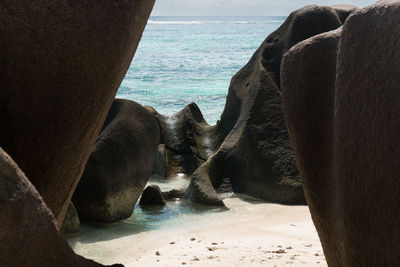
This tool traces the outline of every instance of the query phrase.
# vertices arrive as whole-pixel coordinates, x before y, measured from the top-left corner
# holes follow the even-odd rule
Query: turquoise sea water
[[[269,34],[281,25],[286,17],[150,17],[135,56],[126,76],[119,90],[117,97],[131,99],[143,105],[150,105],[162,114],[173,114],[192,102],[196,102],[202,111],[205,118],[210,124],[214,124],[219,118],[223,110],[231,77],[244,66],[265,38]]]

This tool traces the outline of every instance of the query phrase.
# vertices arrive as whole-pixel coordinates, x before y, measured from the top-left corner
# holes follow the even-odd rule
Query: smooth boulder
[[[74,190],[82,174],[92,149],[115,95],[132,59],[155,1],[128,0],[124,1],[92,0],[73,1],[69,0],[57,1],[39,0],[35,1],[19,0],[7,0],[0,3],[0,97],[0,144],[18,163],[54,214],[60,226],[61,225]]]
[[[342,29],[315,37],[301,43],[294,47],[285,55],[282,65],[281,79],[285,116],[299,171],[303,179],[306,198],[323,247],[328,266],[396,266],[400,261],[400,219],[399,215],[400,187],[399,173],[400,143],[399,139],[400,125],[400,89],[400,45],[398,41],[400,36],[400,2],[381,1],[377,4],[354,12],[346,21]]]
[[[146,187],[146,188],[143,192],[141,198],[139,202],[139,205],[144,207],[147,206],[163,206],[166,204],[163,195],[159,186],[155,185],[151,185]]]
[[[149,110],[133,101],[122,99],[116,99],[113,103],[87,164],[84,173],[74,194],[73,201],[80,219],[106,223],[113,223],[130,217],[137,201],[151,175],[155,160],[160,137],[160,131],[155,118]]]
[[[97,267],[104,266],[75,254],[58,229],[56,220],[52,213],[37,191],[14,161],[0,147],[0,208],[1,212],[0,221],[0,266],[15,267],[27,266],[26,267],[48,266],[71,267],[69,266],[86,267]],[[112,265],[115,267],[123,265]]]

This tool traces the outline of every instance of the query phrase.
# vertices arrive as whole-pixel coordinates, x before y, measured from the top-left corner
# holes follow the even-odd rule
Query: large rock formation
[[[130,100],[116,99],[113,103],[91,155],[87,163],[86,168],[73,197],[73,201],[80,218],[93,221],[111,223],[130,217],[137,201],[151,175],[160,138],[160,131],[157,123],[152,113],[142,106]]]
[[[205,123],[198,109],[193,103],[180,112],[170,117],[158,115],[162,131],[163,139],[166,149],[166,163],[169,174],[178,172],[193,173],[191,183],[186,193],[187,197],[195,202],[212,205],[223,205],[216,192],[226,188],[232,188],[234,192],[244,193],[270,201],[291,204],[300,204],[305,203],[301,180],[296,168],[294,156],[287,133],[281,104],[280,81],[280,67],[282,55],[295,44],[313,36],[336,29],[341,26],[346,17],[355,9],[351,6],[329,7],[308,6],[292,13],[279,29],[268,36],[244,68],[237,73],[232,79],[227,98],[226,106],[219,122],[216,126],[210,126]]]
[[[83,267],[97,267],[104,266],[75,254],[69,246],[62,234],[58,230],[56,221],[53,215],[37,191],[24,174],[11,158],[0,148],[0,209],[1,213],[0,220],[0,266],[15,267],[28,266],[26,267],[47,266],[53,266],[68,267],[72,266]]]
[[[284,108],[288,128],[296,156],[297,166],[304,182],[305,193],[315,225],[318,231],[327,261],[329,266],[396,266],[400,261],[400,219],[399,215],[400,187],[400,138],[400,100],[400,42],[400,3],[382,3],[355,12],[347,19],[343,29],[317,36],[301,43],[294,47],[285,55],[282,65],[281,79]]]
[[[0,145],[15,159],[37,189],[54,214],[59,224],[62,222],[73,192],[81,176],[93,146],[120,84],[129,66],[155,0],[144,1],[138,0],[91,0],[75,1],[69,0],[57,1],[39,0],[35,1],[19,0],[5,0],[0,3],[0,96]]]
[[[333,173],[332,167],[334,150],[333,135],[334,106],[337,47],[342,29],[340,29],[311,38],[294,47],[286,54],[282,67],[282,93],[288,128],[291,135],[291,141],[297,156],[297,165],[302,176],[304,188],[310,210],[317,225],[323,222],[326,226],[319,230],[320,238],[323,244],[333,244],[338,237],[332,230],[337,225],[338,211],[333,209],[330,203],[334,200],[335,190],[330,183]],[[324,245],[325,251],[336,251],[340,248],[328,248]],[[332,262],[329,252],[326,256],[328,262]]]

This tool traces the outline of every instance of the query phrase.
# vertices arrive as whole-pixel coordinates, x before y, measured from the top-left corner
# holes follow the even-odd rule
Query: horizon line
[[[249,15],[150,15],[150,17],[286,17],[289,15],[259,15],[255,16]]]

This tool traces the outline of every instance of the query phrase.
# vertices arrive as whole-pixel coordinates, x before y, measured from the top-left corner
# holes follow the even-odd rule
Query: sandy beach
[[[69,242],[76,252],[84,256],[105,264],[122,263],[126,266],[180,266],[184,265],[205,266],[326,266],[325,260],[319,239],[306,206],[289,206],[266,203],[240,196],[234,196],[224,200],[229,210],[223,211],[219,210],[205,211],[191,207],[189,203],[178,201],[168,203],[167,207],[157,211],[144,211],[137,207],[132,217],[124,222],[108,227],[84,224],[80,236],[69,237]]]

